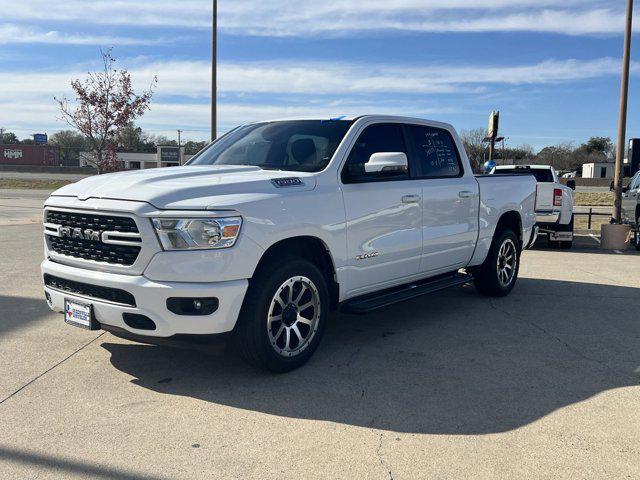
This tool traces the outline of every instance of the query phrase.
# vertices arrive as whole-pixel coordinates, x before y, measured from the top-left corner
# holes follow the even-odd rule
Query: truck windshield
[[[550,183],[554,181],[553,176],[551,169],[520,168],[515,168],[501,169],[503,168],[495,170],[494,174],[501,175],[512,175],[516,174],[521,175],[533,175],[536,179],[537,182],[544,183]]]
[[[242,126],[223,136],[187,163],[187,165],[248,165],[268,169],[307,172],[315,172],[323,170],[328,164],[340,143],[351,126],[353,122],[341,120],[303,120],[259,123]]]

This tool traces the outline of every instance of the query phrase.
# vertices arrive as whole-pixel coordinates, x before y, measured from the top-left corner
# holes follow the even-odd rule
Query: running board
[[[407,284],[349,300],[342,305],[341,311],[345,313],[360,314],[366,313],[376,309],[414,298],[423,295],[436,292],[441,290],[471,282],[474,278],[469,274],[457,273],[443,275]]]

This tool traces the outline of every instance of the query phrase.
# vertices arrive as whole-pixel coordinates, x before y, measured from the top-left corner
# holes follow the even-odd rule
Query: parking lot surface
[[[193,350],[135,344],[101,332],[87,332],[64,324],[61,315],[49,312],[43,298],[39,267],[42,254],[42,227],[15,212],[17,220],[0,226],[0,467],[1,479],[97,478],[102,479],[300,478],[389,479],[440,478],[639,478],[640,469],[640,256],[634,253],[619,255],[592,250],[555,251],[543,249],[524,252],[520,279],[509,298],[490,299],[479,296],[472,287],[463,287],[389,307],[365,316],[333,314],[321,346],[307,366],[286,375],[274,375],[253,370],[228,351],[201,346]]]

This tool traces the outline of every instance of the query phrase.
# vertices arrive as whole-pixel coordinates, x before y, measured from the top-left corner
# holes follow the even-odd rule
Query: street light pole
[[[211,90],[211,141],[215,140],[217,135],[217,0],[213,0],[212,32],[212,76],[211,83],[212,81]]]
[[[615,166],[614,189],[615,193],[614,214],[614,220],[616,224],[622,223],[621,203],[622,199],[623,167],[624,154],[626,145],[626,128],[629,78],[630,53],[632,26],[633,0],[627,0],[624,44],[622,68],[619,120],[618,125],[618,137]]]
[[[177,130],[178,138],[178,142],[179,154],[178,152],[179,160],[179,165],[182,165],[182,159],[181,140],[181,136],[182,130],[180,129]]]

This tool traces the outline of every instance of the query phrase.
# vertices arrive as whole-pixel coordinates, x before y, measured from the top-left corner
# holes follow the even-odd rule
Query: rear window
[[[554,182],[553,175],[550,169],[517,168],[510,168],[506,169],[496,169],[493,174],[502,175],[533,175],[536,179],[537,182],[544,183],[550,183]]]

